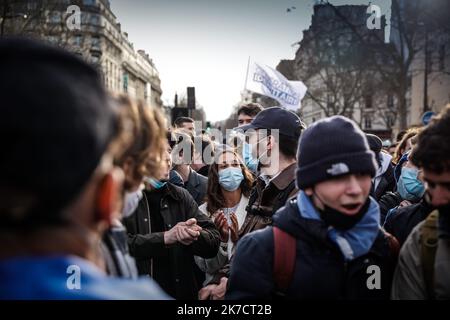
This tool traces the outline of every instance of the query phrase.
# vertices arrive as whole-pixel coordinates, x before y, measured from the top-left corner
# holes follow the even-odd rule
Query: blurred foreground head
[[[78,226],[96,232],[106,227],[112,213],[116,195],[121,185],[121,171],[115,170],[112,164],[113,155],[109,151],[118,129],[117,116],[110,105],[97,71],[79,58],[67,52],[34,41],[21,39],[0,40],[0,147],[2,151],[0,164],[0,234],[32,233],[42,229]]]

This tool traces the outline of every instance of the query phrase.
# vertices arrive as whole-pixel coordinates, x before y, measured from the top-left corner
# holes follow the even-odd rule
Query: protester
[[[239,108],[237,112],[238,120],[238,126],[241,126],[246,125],[251,123],[258,113],[262,111],[263,109],[261,105],[257,103],[249,103],[245,105],[244,105]]]
[[[394,170],[392,164],[391,165],[392,156],[382,151],[382,142],[380,138],[375,135],[371,134],[366,134],[366,136],[370,149],[375,153],[375,157],[378,164],[378,168],[375,176],[372,181],[372,187],[371,194],[375,199],[377,201],[387,192],[395,191],[396,187],[396,182],[394,176]]]
[[[272,215],[286,203],[287,199],[294,196],[298,191],[295,186],[296,152],[299,137],[305,126],[296,114],[279,107],[273,107],[261,111],[250,124],[239,128],[249,135],[249,145],[252,149],[251,158],[255,154],[259,175],[253,186],[246,209],[247,214],[243,224],[239,231],[239,238],[251,232],[262,229],[272,224]],[[205,291],[211,291],[211,295],[216,298],[225,295],[230,269],[230,264],[228,264],[216,273]],[[256,161],[250,158],[250,164]]]
[[[396,240],[383,232],[379,225],[379,210],[376,201],[369,197],[371,178],[375,175],[377,166],[373,153],[369,148],[365,136],[355,123],[341,116],[335,116],[320,120],[304,131],[299,144],[296,182],[300,192],[275,214],[273,226],[246,236],[238,243],[231,271],[226,299],[270,299],[278,295],[288,299],[388,299],[391,280],[396,257]],[[370,266],[376,266],[381,276],[371,278]]]
[[[165,148],[165,129],[166,125],[164,120],[157,110],[144,105],[141,101],[133,101],[124,95],[115,96],[114,103],[118,110],[121,120],[120,133],[117,142],[124,146],[115,160],[116,165],[120,166],[124,172],[124,193],[122,201],[122,217],[127,217],[134,212],[143,196],[142,192],[144,176],[153,176],[161,169],[161,161]],[[118,218],[114,219],[111,226],[104,235],[101,248],[105,259],[107,271],[109,275],[131,278],[136,278],[138,274],[134,258],[130,255],[127,242],[127,231]]]
[[[197,281],[195,274],[195,266],[194,255],[206,258],[214,258],[217,254],[220,241],[219,233],[214,224],[206,215],[202,214],[191,195],[183,188],[175,186],[168,182],[169,170],[171,166],[170,147],[168,147],[164,159],[167,163],[166,169],[156,178],[149,177],[145,180],[149,183],[148,189],[143,192],[144,196],[135,212],[129,217],[123,220],[129,234],[129,244],[132,255],[136,258],[139,274],[148,275],[155,279],[166,292],[177,299],[197,299],[197,293],[201,286]]]
[[[190,165],[193,161],[195,151],[194,144],[190,136],[181,132],[174,132],[172,139],[169,143],[172,150],[173,168],[181,177],[185,187],[194,199],[198,205],[200,205],[205,202],[208,181],[206,177],[193,170]]]
[[[407,159],[402,166],[397,188],[399,196],[403,199],[398,206],[388,211],[383,226],[387,231],[396,237],[401,245],[406,241],[406,239],[415,226],[426,218],[432,210],[432,208],[425,200],[425,188],[422,173],[410,160],[415,149],[415,147],[405,155]]]
[[[196,129],[195,126],[195,120],[189,117],[178,117],[174,122],[175,129],[176,129],[185,133],[191,136],[191,137],[195,136]]]
[[[0,158],[0,164],[3,169],[0,174],[0,289],[0,299],[164,299],[169,297],[150,279],[132,280],[108,277],[105,272],[104,260],[99,249],[103,235],[119,212],[117,206],[123,179],[122,171],[112,165],[116,147],[111,143],[116,138],[118,126],[117,116],[110,105],[97,71],[77,57],[61,50],[31,40],[3,39],[0,43],[0,94],[2,101],[0,112],[0,145],[3,152]]]
[[[211,162],[214,156],[214,145],[209,137],[206,134],[204,135],[194,137],[194,159],[191,164],[191,168],[204,177],[208,177]]]
[[[214,219],[214,221],[221,234],[221,246],[216,257],[212,259],[204,259],[196,257],[196,261],[199,266],[206,274],[205,285],[209,283],[217,274],[230,260],[234,252],[235,244],[237,241],[240,228],[242,227],[247,214],[246,207],[248,203],[248,199],[253,181],[253,176],[245,166],[240,158],[230,147],[222,146],[216,153],[215,160],[208,177],[209,183],[208,187],[207,200],[199,209],[206,214]],[[209,298],[218,299],[223,299],[222,295],[216,296],[214,295],[217,285],[213,284],[200,291],[199,296],[202,300]]]
[[[394,165],[397,165],[404,154],[409,151],[412,147],[411,140],[411,138],[415,136],[420,132],[420,128],[409,128],[403,135],[398,136],[398,139],[400,136],[402,137],[396,148],[392,161]]]
[[[392,299],[450,299],[450,249],[450,144],[450,104],[437,117],[432,119],[429,125],[419,134],[417,145],[410,160],[422,171],[423,179],[426,183],[427,201],[435,209],[424,221],[417,225],[407,239],[401,250],[398,264],[395,274],[392,289]]]
[[[257,160],[259,168],[259,175],[252,190],[247,208],[248,213],[241,233],[246,233],[263,228],[272,223],[272,215],[280,208],[284,205],[287,199],[295,195],[298,191],[295,186],[296,154],[298,140],[303,129],[304,125],[298,116],[292,112],[278,107],[273,107],[261,111],[250,124],[240,128],[248,133],[250,136],[249,142],[252,148],[252,155]],[[278,130],[278,136],[273,132],[270,130]]]
[[[410,164],[408,160],[411,150],[407,150],[399,160],[394,168],[394,176],[397,186],[394,192],[389,191],[380,198],[378,202],[380,206],[381,222],[384,223],[389,212],[393,210],[394,211],[398,208],[407,206],[419,202],[423,195],[419,196],[412,194],[406,191],[404,181],[414,182],[417,187],[424,183],[417,179],[418,175],[411,177],[412,170],[417,169],[411,162]],[[417,135],[409,137],[409,143],[413,148],[416,143]],[[409,169],[403,170],[404,166],[409,167]],[[416,194],[419,188],[415,188],[415,192]],[[404,170],[403,176],[401,175]],[[424,189],[422,185],[421,189]]]

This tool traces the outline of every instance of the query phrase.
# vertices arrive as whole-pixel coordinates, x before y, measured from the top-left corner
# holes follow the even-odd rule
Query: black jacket
[[[386,217],[386,221],[384,225],[385,230],[391,234],[396,237],[401,246],[405,242],[407,238],[416,225],[418,225],[421,221],[425,220],[428,215],[433,211],[432,207],[426,203],[423,199],[421,202],[397,209]]]
[[[185,183],[185,187],[194,199],[196,201],[197,205],[200,205],[205,202],[206,195],[207,191],[207,187],[208,179],[202,175],[191,169],[188,179]]]
[[[380,200],[382,196],[388,192],[394,192],[396,189],[396,181],[394,175],[394,169],[393,167],[390,163],[387,169],[383,174],[375,190],[372,190],[372,196],[378,201]]]
[[[275,212],[286,204],[286,201],[298,193],[295,183],[295,171],[297,167],[296,162],[286,168],[270,181],[267,186],[260,176],[255,181],[250,195],[248,204],[246,208],[247,215],[243,225],[239,232],[239,238],[250,232],[264,228],[272,223],[272,217]]]
[[[299,215],[296,199],[292,199],[286,205],[275,214],[273,224],[296,238],[296,260],[293,279],[286,293],[286,298],[291,299],[389,299],[391,281],[395,264],[396,256],[390,248],[388,239],[382,229],[368,254],[346,263],[340,250],[327,236],[327,227],[323,221],[317,220],[304,219]],[[226,299],[272,299],[276,290],[273,273],[274,251],[273,227],[251,233],[240,240],[233,260]],[[381,289],[368,290],[367,283],[368,277],[367,268],[372,265],[377,265],[381,271]]]
[[[183,222],[193,217],[203,229],[198,240],[189,246],[185,246],[181,244],[176,244],[169,247],[164,244],[164,232],[151,233],[150,213],[146,201],[148,191],[144,191],[144,196],[134,214],[123,220],[128,232],[128,241],[131,253],[136,259],[139,274],[152,275],[152,259],[158,259],[158,256],[169,255],[170,263],[166,268],[172,268],[174,284],[158,283],[164,288],[171,288],[170,292],[176,299],[197,299],[198,289],[201,284],[197,283],[194,273],[195,262],[194,255],[209,258],[215,257],[218,251],[220,240],[220,235],[213,222],[206,215],[202,214],[194,200],[185,189],[167,183],[165,193],[161,200],[161,215],[164,221],[165,231],[169,230],[179,222]]]

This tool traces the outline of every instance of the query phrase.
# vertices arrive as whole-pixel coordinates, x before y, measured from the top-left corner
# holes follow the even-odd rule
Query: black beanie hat
[[[375,175],[377,167],[374,154],[369,148],[366,138],[364,134],[353,121],[341,116],[332,116],[318,121],[303,132],[300,139],[297,158],[298,159],[297,178],[296,182],[299,189],[304,189],[312,186],[320,182],[328,180],[341,175],[356,173],[368,174],[372,177]]]
[[[381,152],[382,146],[382,140],[377,136],[373,134],[366,134],[366,137],[370,148],[375,154],[379,154]]]
[[[34,199],[33,203],[19,211],[12,208],[7,203],[0,204],[0,225],[15,227],[33,226],[60,222],[62,209],[70,203],[82,190],[91,177],[104,153],[117,131],[117,116],[110,105],[100,77],[96,70],[78,57],[70,53],[36,41],[21,39],[0,39],[0,146],[2,153],[0,160],[0,189],[10,192],[17,189],[17,194],[26,194]]]

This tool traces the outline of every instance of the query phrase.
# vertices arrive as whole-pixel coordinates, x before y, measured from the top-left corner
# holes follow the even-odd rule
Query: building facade
[[[132,97],[146,101],[148,105],[155,107],[163,107],[161,97],[162,93],[159,73],[149,55],[143,50],[136,51],[128,38],[128,34],[122,30],[120,24],[112,11],[108,0],[80,0],[76,1],[62,0],[13,0],[3,0],[0,5],[0,17],[1,35],[23,35],[45,40],[78,54],[98,68],[102,75],[105,86],[111,92],[127,93]],[[70,28],[70,23],[76,21],[78,15],[80,25]]]

